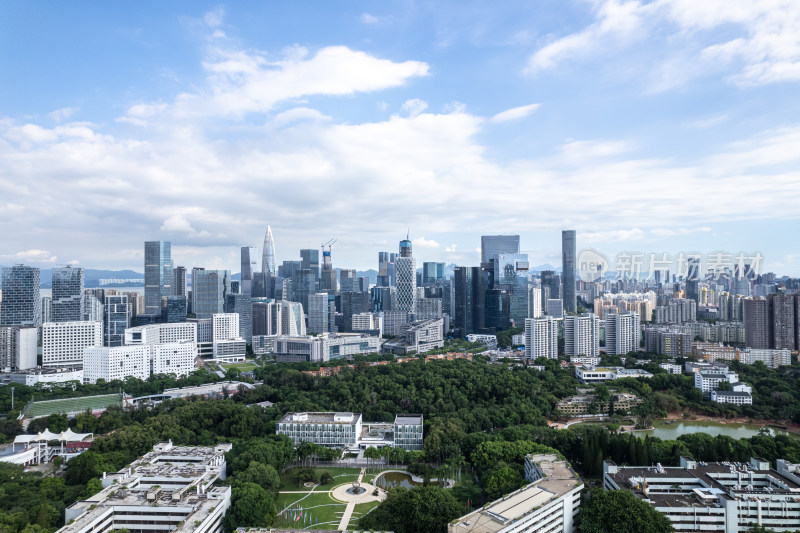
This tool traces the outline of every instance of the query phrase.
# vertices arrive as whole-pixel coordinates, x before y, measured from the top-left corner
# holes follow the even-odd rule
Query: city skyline
[[[679,0],[575,2],[520,3],[330,4],[312,9],[298,3],[177,4],[136,6],[50,7],[46,13],[31,4],[3,5],[0,66],[7,74],[0,95],[0,264],[59,265],[120,269],[142,265],[142,239],[170,241],[181,264],[236,270],[240,246],[259,246],[268,224],[274,232],[279,262],[335,237],[334,264],[363,269],[376,268],[375,251],[391,250],[409,227],[419,259],[474,266],[481,260],[476,235],[519,234],[532,264],[561,264],[560,230],[577,229],[579,249],[593,247],[611,256],[621,251],[761,251],[765,270],[800,276],[800,256],[785,237],[798,231],[800,105],[794,96],[800,76],[800,47],[780,44],[800,42],[800,6],[790,3],[777,7],[748,2],[730,10],[725,2],[686,3]]]

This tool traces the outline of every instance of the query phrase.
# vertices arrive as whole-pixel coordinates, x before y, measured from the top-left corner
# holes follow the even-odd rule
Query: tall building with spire
[[[404,240],[400,241],[399,248],[400,256],[395,259],[396,274],[397,294],[397,310],[412,313],[416,312],[416,267],[415,260],[412,255],[412,243],[408,237]]]
[[[274,275],[277,273],[275,256],[274,243],[271,227],[268,225],[267,231],[265,236],[262,257],[262,272]]]

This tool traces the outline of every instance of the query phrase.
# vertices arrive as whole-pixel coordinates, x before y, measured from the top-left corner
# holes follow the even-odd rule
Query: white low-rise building
[[[596,366],[600,364],[601,358],[599,357],[577,356],[571,356],[569,361],[573,364],[579,364],[583,365]]]
[[[145,344],[149,345],[189,341],[194,342],[198,342],[198,322],[181,322],[177,323],[163,323],[146,325],[125,329],[125,345],[136,345]]]
[[[382,338],[384,329],[383,316],[379,313],[364,312],[366,313],[357,313],[352,315],[352,328],[353,332],[373,332]]]
[[[718,403],[728,403],[738,405],[752,405],[752,397],[751,393],[742,391],[723,391],[715,390],[711,392],[711,401]]]
[[[356,355],[362,355],[380,352],[381,341],[380,337],[358,334],[324,334],[319,336],[277,336],[272,339],[272,350],[278,362],[324,362],[333,359]]]
[[[621,367],[597,367],[589,365],[581,365],[575,367],[576,378],[583,383],[603,382],[608,381],[625,378],[651,378],[654,374],[640,369],[628,369]]]
[[[189,341],[180,342],[151,345],[138,345],[115,347],[94,347],[86,348],[84,352],[84,362],[83,377],[84,383],[96,383],[100,378],[106,381],[123,380],[129,376],[144,380],[155,374],[173,374],[177,377],[186,376],[195,369],[194,363],[197,356],[197,348],[196,343]]]
[[[465,339],[469,342],[481,342],[485,344],[488,349],[497,349],[497,335],[479,334],[468,334]]]
[[[225,479],[226,473],[225,453],[231,450],[231,444],[222,444],[212,447],[174,446],[169,442],[156,444],[153,450],[116,474],[104,475],[102,480],[103,490],[87,499],[78,501],[67,508],[65,514],[66,524],[57,533],[102,533],[118,530],[141,531],[169,531],[175,533],[222,533],[222,520],[231,502],[231,486],[213,484],[219,479]]]
[[[644,466],[619,466],[611,461],[604,461],[603,487],[607,490],[628,490],[666,516],[677,532],[713,531],[721,533],[739,533],[751,530],[754,525],[762,526],[768,530],[785,532],[800,530],[800,478],[796,475],[798,467],[778,458],[777,471],[770,469],[770,462],[752,457],[749,463],[727,462],[700,462],[682,456],[680,467]]]
[[[694,374],[695,389],[696,388],[700,389],[704,396],[709,397],[711,392],[718,389],[720,383],[725,382],[733,384],[739,382],[738,373],[730,371],[722,372],[711,372],[701,371]]]
[[[85,348],[103,346],[103,322],[89,321],[73,321],[71,322],[50,322],[42,324],[42,365],[46,367],[61,367],[71,365],[79,365],[83,363],[83,353]]]
[[[296,446],[305,441],[320,445],[331,447],[344,447],[355,446],[362,432],[362,413],[342,412],[304,412],[302,413],[287,413],[276,424],[276,433],[285,435],[292,439]]]
[[[682,374],[683,369],[680,365],[668,363],[662,363],[658,366],[671,374]]]
[[[561,460],[555,455],[540,454],[525,456],[525,477],[530,484],[448,524],[448,533],[493,533],[552,532],[573,533],[576,529],[576,518],[579,512],[580,502],[580,494],[584,484],[566,461]]]

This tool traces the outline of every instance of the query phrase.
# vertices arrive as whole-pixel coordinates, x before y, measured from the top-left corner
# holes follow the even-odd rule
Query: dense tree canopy
[[[631,492],[626,490],[608,491],[599,488],[590,491],[581,506],[581,511],[579,515],[579,533],[667,533],[675,531],[672,525],[666,516],[656,510],[651,504],[639,499]]]

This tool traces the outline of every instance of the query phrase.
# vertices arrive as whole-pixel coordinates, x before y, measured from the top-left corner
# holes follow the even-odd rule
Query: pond
[[[421,486],[423,484],[413,481],[410,474],[401,472],[386,472],[378,477],[375,482],[377,486],[385,490],[387,490],[391,488],[402,487],[409,489],[417,486]]]
[[[712,436],[725,435],[735,439],[748,438],[757,435],[762,426],[732,423],[727,424],[713,421],[674,421],[658,420],[653,423],[654,429],[646,431],[635,431],[636,435],[642,438],[646,435],[667,440],[674,440],[681,435],[688,433],[705,433]],[[773,428],[767,428],[771,435],[782,434],[789,434],[785,431]]]

